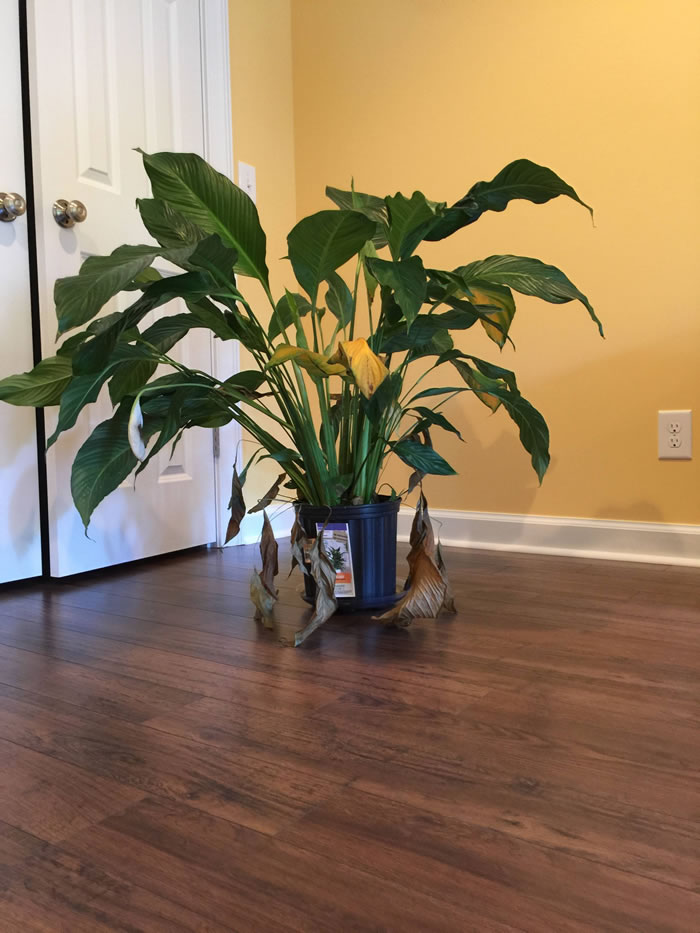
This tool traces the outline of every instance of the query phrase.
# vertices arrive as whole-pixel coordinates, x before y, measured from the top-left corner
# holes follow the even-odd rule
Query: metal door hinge
[[[212,431],[213,435],[213,453],[214,459],[219,459],[220,455],[220,429],[215,427]]]

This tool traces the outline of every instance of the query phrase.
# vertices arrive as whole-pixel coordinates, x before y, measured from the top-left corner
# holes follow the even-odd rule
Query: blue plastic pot
[[[317,536],[317,524],[332,523],[347,523],[352,559],[355,590],[355,597],[338,597],[338,610],[357,610],[386,608],[397,600],[396,583],[397,517],[401,500],[382,496],[377,503],[334,507],[316,506],[300,503],[295,506],[299,523],[309,539]],[[309,602],[315,602],[316,586],[310,575],[304,574],[304,598]]]

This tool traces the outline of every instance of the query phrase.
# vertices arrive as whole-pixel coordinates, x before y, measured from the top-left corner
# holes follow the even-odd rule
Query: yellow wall
[[[262,224],[267,234],[267,255],[273,293],[278,296],[289,283],[288,264],[278,260],[286,254],[286,234],[296,222],[292,81],[291,0],[229,0],[234,151],[236,168],[239,160],[255,166],[257,178],[257,204]],[[251,475],[245,489],[246,500],[250,506],[267,490],[278,473],[277,465],[268,460],[263,462]],[[252,281],[245,281],[245,295],[267,316],[267,301],[260,290],[256,292]],[[243,458],[247,460],[255,446],[244,438]],[[241,368],[252,368],[255,364],[242,352]]]
[[[530,255],[560,266],[589,295],[605,324],[607,340],[602,342],[580,305],[549,306],[521,297],[513,332],[518,352],[503,351],[470,330],[465,347],[516,370],[524,394],[546,415],[552,434],[553,464],[540,490],[511,422],[501,411],[492,416],[474,400],[453,403],[451,414],[464,428],[466,445],[441,437],[441,450],[460,472],[458,477],[430,481],[427,494],[434,507],[700,524],[700,300],[694,283],[700,237],[700,72],[697,55],[700,7],[695,0],[379,0],[292,0],[297,216],[323,208],[325,183],[345,187],[353,174],[357,188],[381,195],[418,188],[436,200],[455,201],[477,180],[491,178],[507,161],[524,156],[553,167],[596,209],[596,230],[581,207],[563,199],[541,206],[517,202],[502,214],[490,214],[426,255],[447,267],[502,251]],[[250,137],[237,120],[237,156],[258,164],[260,189],[287,176],[290,126],[281,133],[273,124],[284,117],[289,87],[283,39],[287,3],[247,3],[246,27],[257,43],[244,62],[234,56],[234,96]],[[657,461],[656,411],[665,408],[693,408],[697,419],[694,462]],[[291,197],[285,183],[286,200],[274,206],[259,198],[268,230],[290,225]],[[237,76],[256,92],[242,107]],[[257,59],[262,32],[275,46]]]

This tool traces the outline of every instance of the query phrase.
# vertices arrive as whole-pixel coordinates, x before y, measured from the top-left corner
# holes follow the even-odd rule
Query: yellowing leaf
[[[342,362],[352,373],[356,383],[365,397],[369,399],[388,375],[388,370],[379,357],[373,352],[364,338],[359,338],[351,341],[340,342],[336,353],[329,359],[333,362]]]
[[[304,348],[288,345],[284,345],[277,348],[267,365],[268,369],[292,360],[302,367],[312,376],[316,378],[324,378],[331,375],[340,375],[346,373],[346,366],[334,361],[323,355]]]

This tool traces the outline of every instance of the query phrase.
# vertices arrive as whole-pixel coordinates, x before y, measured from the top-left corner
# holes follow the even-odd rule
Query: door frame
[[[205,158],[219,171],[234,181],[234,151],[231,92],[231,71],[228,0],[200,0],[200,12],[203,73],[204,133]],[[214,458],[214,486],[216,525],[216,544],[223,547],[227,523],[223,515],[229,498],[232,470],[234,463],[240,469],[241,428],[237,422],[233,421],[228,425],[213,431]],[[240,357],[238,340],[224,341],[216,339],[211,335],[212,374],[223,380],[240,370]]]
[[[234,169],[228,0],[198,0],[200,24],[200,47],[202,70],[204,157],[219,171],[233,180]],[[233,423],[213,433],[213,489],[215,517],[215,544],[223,544],[226,525],[223,514],[230,486],[232,465],[237,461],[241,432],[238,423]],[[21,27],[28,41],[27,58],[29,77],[29,97],[23,102],[28,111],[27,122],[31,123],[31,114],[37,111],[37,86],[30,76],[36,73],[35,65],[36,57],[34,18],[36,6],[44,0],[19,0]],[[210,334],[210,352],[212,374],[225,379],[240,369],[238,341],[218,341]],[[42,346],[39,309],[43,300],[49,300],[53,290],[40,281],[34,282],[37,313],[34,320],[35,346]],[[50,531],[46,518],[42,533],[42,544],[45,549],[43,576],[50,577]],[[43,515],[48,516],[48,492],[45,479],[40,491]],[[46,476],[46,460],[41,436],[39,443],[40,472]],[[31,238],[34,254],[39,244],[35,229]],[[32,175],[32,189],[37,192],[36,177]],[[31,152],[32,135],[28,140]],[[32,215],[37,214],[32,203]]]

